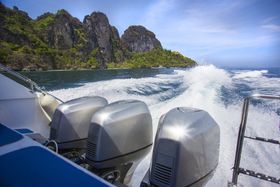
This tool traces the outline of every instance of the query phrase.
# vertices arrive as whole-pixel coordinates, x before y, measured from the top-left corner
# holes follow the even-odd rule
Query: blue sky
[[[135,1],[127,0],[107,0],[101,1],[89,0],[9,0],[1,0],[7,7],[17,6],[28,13],[30,17],[35,18],[45,12],[55,12],[60,9],[65,9],[82,21],[84,17],[94,11],[103,11],[109,18],[110,24],[116,26],[121,34],[130,25],[142,25],[154,32],[165,48],[178,51],[202,63],[214,64],[218,66],[239,67],[280,67],[280,0],[184,0],[139,0]]]

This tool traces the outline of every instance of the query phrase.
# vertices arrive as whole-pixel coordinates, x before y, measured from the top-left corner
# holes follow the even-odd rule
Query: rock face
[[[102,65],[101,68],[105,68],[105,63],[113,60],[112,45],[111,40],[112,42],[113,34],[108,19],[105,14],[104,14],[100,12],[94,12],[90,15],[85,17],[83,23],[85,32],[86,32],[88,38],[87,49],[88,50],[90,51],[96,48],[97,48],[100,53],[98,53],[97,57],[99,61],[102,61]]]
[[[116,27],[112,26],[111,27],[111,31],[112,39],[115,40],[120,40],[119,32],[118,31]]]
[[[107,64],[112,62],[117,63],[123,62],[132,57],[135,52],[145,52],[150,51],[156,48],[162,49],[161,44],[154,33],[141,26],[130,26],[121,37],[116,27],[110,25],[108,18],[104,13],[98,12],[94,12],[84,18],[83,22],[72,16],[65,10],[60,10],[56,13],[46,13],[33,20],[25,12],[20,10],[16,7],[12,9],[5,7],[0,1],[0,61],[5,64],[9,64],[17,69],[22,69],[27,67],[48,69],[57,68],[77,68],[81,67],[86,68],[106,68]]]
[[[43,31],[43,35],[44,39],[49,45],[50,46],[59,49],[68,49],[73,47],[77,44],[78,44],[79,39],[78,30],[82,29],[82,25],[78,19],[77,18],[73,18],[68,12],[64,10],[60,10],[55,16],[53,22],[46,27]],[[49,16],[51,15],[47,15],[45,16]],[[39,16],[38,21],[40,18]],[[42,19],[45,17],[41,18]]]
[[[145,27],[141,26],[130,26],[126,31],[125,29],[124,33],[121,38],[122,42],[128,47],[129,51],[134,52],[143,52],[150,51],[155,48],[162,48],[160,41],[156,38],[154,33],[146,29]]]

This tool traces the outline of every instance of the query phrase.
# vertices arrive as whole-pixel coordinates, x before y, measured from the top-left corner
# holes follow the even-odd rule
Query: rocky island
[[[0,2],[0,62],[16,70],[41,70],[64,69],[95,69],[118,68],[142,68],[157,67],[161,66],[166,67],[186,67],[196,65],[195,61],[177,52],[164,49],[154,33],[142,26],[138,25],[131,26],[126,29],[121,37],[116,27],[110,25],[108,18],[104,13],[98,12],[93,12],[92,14],[85,16],[83,22],[76,18],[71,16],[66,10],[60,10],[55,13],[46,13],[38,17],[34,20],[29,17],[27,13],[15,7],[12,9],[6,7]]]

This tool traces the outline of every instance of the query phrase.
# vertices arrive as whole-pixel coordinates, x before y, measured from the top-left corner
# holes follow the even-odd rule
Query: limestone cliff
[[[143,26],[131,26],[126,29],[121,37],[116,27],[112,26],[104,13],[100,12],[94,12],[84,17],[83,22],[72,16],[65,10],[60,10],[55,13],[51,13],[47,12],[33,20],[25,12],[20,10],[16,6],[12,9],[6,7],[0,2],[0,62],[5,64],[16,70],[60,69],[91,68],[99,68],[103,69],[109,66],[121,67],[126,62],[135,63],[149,58],[141,58],[142,53],[150,52],[149,57],[154,56],[152,62],[143,62],[153,67],[153,63],[158,66],[158,62],[170,61],[170,53],[162,49],[162,45],[153,32],[148,30]],[[167,55],[165,59],[158,60],[155,50],[162,50],[160,53]],[[131,59],[135,59],[135,54],[139,54],[136,61]],[[180,57],[184,61],[186,60]]]
[[[141,26],[131,26],[126,30],[125,30],[123,35],[122,35],[121,39],[126,46],[128,47],[129,51],[134,52],[145,52],[150,51],[156,48],[162,48],[160,41],[156,38],[154,33],[146,29],[145,27]]]

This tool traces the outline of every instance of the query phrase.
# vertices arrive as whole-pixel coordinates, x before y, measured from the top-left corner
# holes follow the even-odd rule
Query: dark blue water
[[[178,69],[170,68],[159,68],[157,69],[136,69],[128,70],[130,69],[120,70],[93,70],[71,71],[57,71],[35,72],[21,72],[25,75],[38,83],[38,85],[47,91],[69,88],[81,87],[88,83],[112,80],[117,79],[136,79],[154,77],[158,75],[174,75]],[[224,69],[232,79],[233,83],[230,88],[226,85],[222,85],[219,94],[226,104],[228,104],[238,100],[239,98],[243,98],[255,93],[276,95],[280,95],[280,68],[268,68],[264,69]],[[160,100],[166,100],[181,94],[189,85],[183,85],[183,80],[178,77],[177,81],[158,82],[157,85],[147,85],[138,89],[134,89],[133,87],[128,87],[126,91],[129,94],[133,94],[147,96],[158,94],[169,90],[173,91],[171,95],[161,97]]]
[[[78,87],[86,84],[84,83],[101,81],[115,79],[123,79],[136,78],[149,77],[154,76],[158,74],[168,74],[173,73],[173,69],[165,68],[160,68],[156,69],[136,69],[104,70],[86,70],[64,71],[52,71],[30,72],[23,72],[21,73],[30,78],[36,82],[36,83],[47,91],[59,89],[63,88],[67,88]]]

